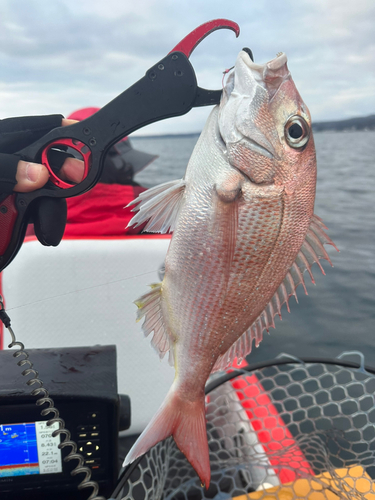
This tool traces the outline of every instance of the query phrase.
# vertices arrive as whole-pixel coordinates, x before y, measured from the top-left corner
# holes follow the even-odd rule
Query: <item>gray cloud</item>
[[[136,2],[85,0],[19,0],[15,2],[11,0],[0,3],[0,117],[57,112],[65,114],[84,106],[102,106],[141,77],[149,67],[167,54],[180,39],[197,26],[210,19],[221,17],[232,19],[241,25],[241,37],[236,40],[232,32],[219,31],[204,40],[194,53],[191,59],[201,85],[207,88],[220,88],[222,71],[232,65],[239,50],[244,46],[251,47],[258,62],[265,62],[281,50],[286,52],[293,77],[315,120],[334,119],[373,113],[375,109],[375,34],[373,28],[375,5],[373,0],[268,0],[230,2],[221,0],[140,0]],[[209,110],[195,110],[184,117],[157,123],[145,129],[141,133],[185,132],[201,130]]]

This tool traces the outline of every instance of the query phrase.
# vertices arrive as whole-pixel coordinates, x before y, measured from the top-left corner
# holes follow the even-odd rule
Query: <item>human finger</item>
[[[62,126],[67,126],[71,125],[78,122],[76,121],[78,120],[67,119],[63,118],[62,121]]]
[[[28,192],[33,191],[40,188],[44,186],[48,180],[49,174],[47,168],[43,165],[31,162],[20,160],[17,165],[17,170],[16,177],[17,183],[14,187],[13,190],[17,192]]]
[[[59,176],[64,180],[69,181],[76,184],[82,181],[84,174],[84,162],[75,158],[68,157],[65,161],[59,172]]]

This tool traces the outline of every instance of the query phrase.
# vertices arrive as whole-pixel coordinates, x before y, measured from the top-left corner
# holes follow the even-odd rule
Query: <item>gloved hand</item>
[[[0,120],[0,202],[14,191],[21,192],[28,192],[43,187],[49,178],[48,170],[42,165],[31,162],[26,158],[15,153],[31,144],[51,130],[62,125],[69,125],[76,122],[72,120],[65,120],[61,114],[44,116],[12,118]],[[32,220],[36,236],[43,245],[50,246],[57,246],[60,242],[64,233],[67,215],[66,200],[62,198],[52,198],[46,197],[37,199],[33,205]],[[67,153],[60,151],[51,151],[50,161],[61,177],[76,182],[81,180],[83,173],[83,163]]]

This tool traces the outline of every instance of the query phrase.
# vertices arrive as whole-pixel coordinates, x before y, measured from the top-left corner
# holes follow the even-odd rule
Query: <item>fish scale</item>
[[[238,335],[244,332],[254,321],[263,310],[270,299],[269,295],[264,299],[265,294],[261,285],[262,274],[276,243],[279,232],[279,224],[267,224],[266,217],[266,212],[278,212],[276,221],[280,218],[282,205],[280,199],[268,201],[266,211],[263,203],[252,203],[251,210],[243,215],[239,225],[241,229],[238,239],[238,249],[234,255],[233,268],[227,299],[228,303],[227,308],[231,311],[237,311],[235,305],[238,301],[241,293],[243,310],[238,312],[236,317],[230,316],[227,320],[227,327],[237,320],[239,329],[233,331],[234,335]],[[248,244],[248,234],[258,235],[253,246]],[[241,248],[247,246],[251,252],[247,252],[246,257],[251,257],[245,259]],[[236,340],[228,339],[230,345]]]
[[[300,285],[304,286],[304,271],[312,275],[311,266],[322,258],[330,261],[323,244],[333,244],[325,232],[325,226],[313,212],[316,180],[316,160],[310,115],[295,86],[288,69],[286,55],[282,54],[265,65],[255,65],[246,51],[241,51],[223,93],[220,106],[213,109],[193,152],[183,179],[166,183],[144,192],[132,204],[136,213],[130,224],[146,224],[145,231],[173,232],[165,264],[165,276],[162,283],[151,285],[151,290],[136,301],[139,319],[145,318],[142,328],[146,336],[153,334],[152,344],[161,358],[169,351],[169,362],[174,365],[176,374],[173,384],[160,408],[130,451],[123,464],[129,464],[161,440],[171,435],[196,471],[202,483],[208,487],[210,480],[209,452],[206,433],[204,387],[210,373],[227,368],[250,353],[253,345],[259,346],[264,330],[274,326],[274,315],[281,315],[282,308]]]

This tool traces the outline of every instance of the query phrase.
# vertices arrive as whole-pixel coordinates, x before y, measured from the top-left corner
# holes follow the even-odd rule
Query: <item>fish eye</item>
[[[287,142],[290,147],[297,149],[301,148],[306,145],[309,139],[310,133],[310,129],[306,121],[299,115],[295,115],[288,120],[285,126],[285,137]]]

